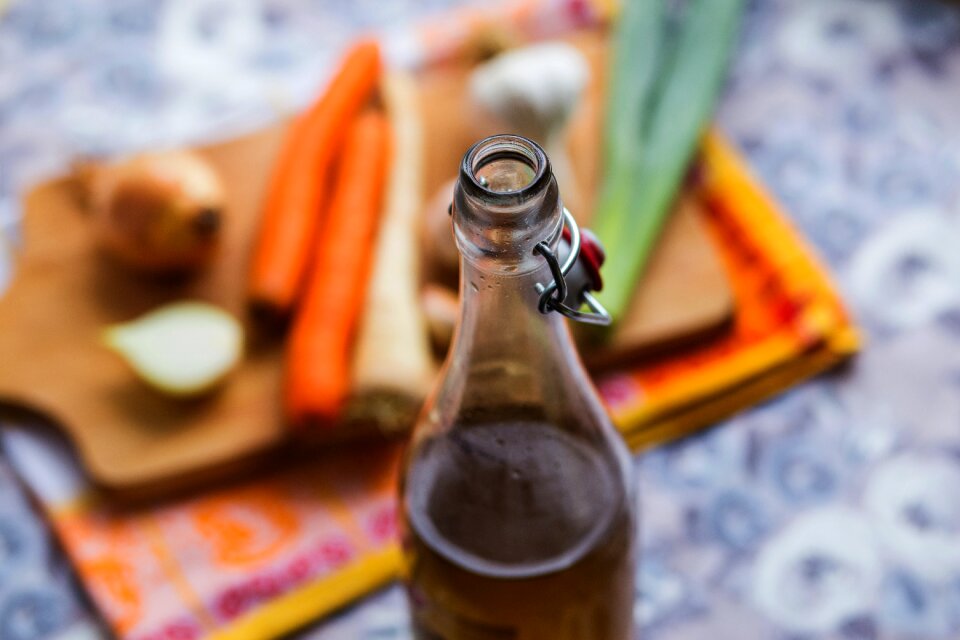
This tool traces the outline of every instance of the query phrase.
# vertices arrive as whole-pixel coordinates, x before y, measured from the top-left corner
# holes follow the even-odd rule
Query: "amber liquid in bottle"
[[[498,136],[477,143],[465,157],[455,197],[454,226],[461,253],[461,321],[438,387],[416,427],[401,476],[401,517],[406,575],[415,638],[423,640],[628,640],[632,633],[636,514],[629,455],[608,419],[578,359],[563,317],[538,311],[536,284],[550,282],[550,271],[532,248],[541,240],[557,243],[561,224],[559,196],[544,153],[533,142],[513,136]]]

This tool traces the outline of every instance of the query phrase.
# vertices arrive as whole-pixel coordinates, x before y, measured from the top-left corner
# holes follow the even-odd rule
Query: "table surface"
[[[641,491],[643,558],[638,568],[637,623],[645,639],[766,638],[779,640],[957,638],[960,631],[960,8],[927,0],[752,0],[718,121],[829,265],[869,340],[863,353],[848,370],[813,381],[686,441],[637,457]],[[64,168],[76,154],[119,151],[223,137],[272,120],[279,104],[302,104],[320,81],[331,58],[357,29],[384,28],[455,3],[448,0],[247,0],[225,3],[218,0],[18,0],[0,18],[0,287],[5,276],[3,238],[16,240],[17,197],[29,183]],[[73,585],[70,570],[5,462],[0,458],[0,639],[99,637],[94,614]],[[320,640],[408,639],[402,593],[394,586],[302,634]]]

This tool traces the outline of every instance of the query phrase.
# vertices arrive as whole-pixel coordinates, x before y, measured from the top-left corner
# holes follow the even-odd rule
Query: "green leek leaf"
[[[667,36],[664,0],[627,0],[621,16],[614,47],[604,140],[604,181],[601,187],[599,205],[591,225],[606,248],[605,286],[599,297],[616,320],[623,316],[711,114],[724,80],[730,51],[737,32],[744,0],[691,0],[674,39]]]

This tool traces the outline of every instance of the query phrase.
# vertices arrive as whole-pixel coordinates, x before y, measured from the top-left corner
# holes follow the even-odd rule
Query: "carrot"
[[[351,353],[356,324],[362,310],[391,145],[390,125],[382,112],[371,110],[363,113],[349,126],[327,217],[317,241],[306,288],[291,329],[286,362],[285,406],[289,422],[296,427],[333,426],[349,391]]]
[[[249,280],[249,295],[254,308],[276,317],[286,316],[294,307],[305,280],[326,196],[331,168],[342,147],[348,125],[371,96],[379,79],[381,64],[379,47],[374,41],[361,41],[347,53],[340,69],[321,98],[293,124],[278,157],[267,193],[259,238],[254,252]]]

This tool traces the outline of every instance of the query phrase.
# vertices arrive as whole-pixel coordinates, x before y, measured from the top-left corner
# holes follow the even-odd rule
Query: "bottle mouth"
[[[456,241],[463,258],[487,271],[519,274],[543,266],[543,259],[532,251],[536,244],[544,240],[552,246],[559,238],[562,227],[561,205],[557,186],[546,153],[535,142],[517,135],[502,134],[489,137],[474,144],[464,156],[451,210]]]
[[[484,199],[491,204],[500,205],[519,204],[542,189],[550,176],[549,161],[543,149],[533,141],[521,136],[509,134],[499,134],[483,139],[472,146],[465,155],[461,167],[461,186],[472,196]]]

